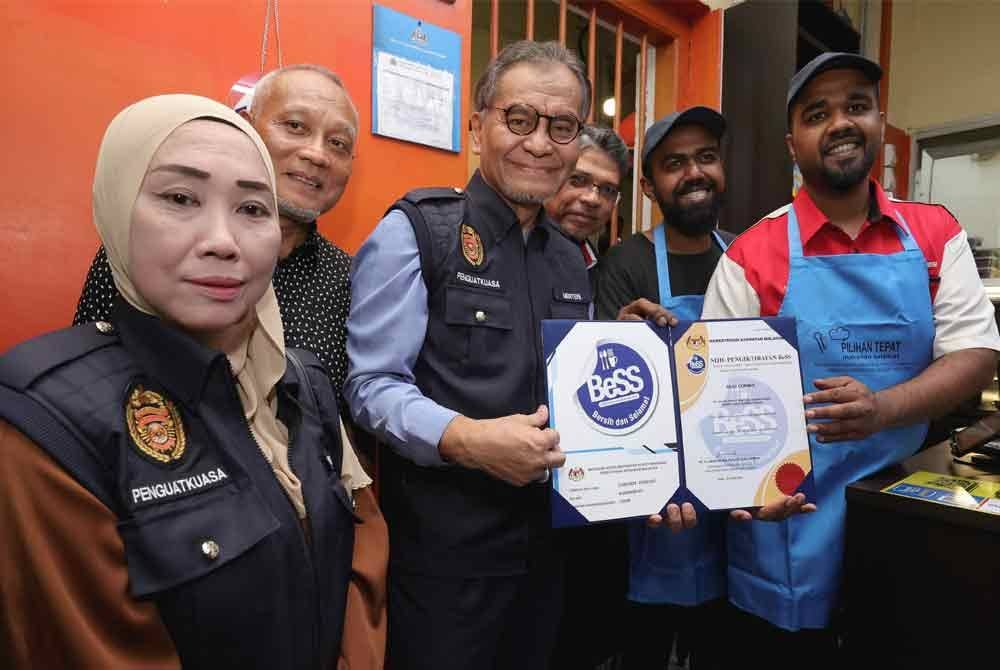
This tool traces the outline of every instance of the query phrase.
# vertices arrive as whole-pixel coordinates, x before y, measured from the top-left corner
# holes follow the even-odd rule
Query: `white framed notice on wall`
[[[456,152],[460,152],[461,38],[458,34],[382,6],[373,5],[372,100],[372,133]]]

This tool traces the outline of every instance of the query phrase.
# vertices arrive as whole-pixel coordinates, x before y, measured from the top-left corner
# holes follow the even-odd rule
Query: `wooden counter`
[[[946,444],[939,444],[871,477],[847,487],[847,529],[845,567],[845,606],[842,623],[853,667],[891,668],[958,667],[979,658],[988,665],[996,664],[994,640],[1000,637],[1000,516],[879,492],[883,488],[919,470],[954,476],[1000,481],[1000,472],[990,472],[954,462]]]

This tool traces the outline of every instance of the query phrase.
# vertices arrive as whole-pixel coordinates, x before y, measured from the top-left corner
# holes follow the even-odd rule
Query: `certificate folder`
[[[560,527],[645,516],[661,512],[667,502],[691,501],[702,511],[758,507],[800,490],[812,499],[812,468],[802,400],[802,380],[793,318],[763,318],[683,322],[670,329],[647,322],[543,320],[542,335],[546,362],[551,426],[559,431],[566,464],[552,474],[552,525]]]

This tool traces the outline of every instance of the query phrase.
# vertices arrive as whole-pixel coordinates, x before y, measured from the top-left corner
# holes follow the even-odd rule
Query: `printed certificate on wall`
[[[579,322],[554,320],[542,322],[542,332],[548,379],[550,425],[560,433],[560,447],[566,455],[565,465],[552,474],[552,524],[557,527],[651,515],[660,512],[680,486],[677,418],[670,358],[669,330],[644,322]]]
[[[794,318],[766,318],[684,322],[671,329],[682,435],[682,462],[686,490],[711,510],[759,507],[801,490],[812,500],[812,469],[804,411],[802,381]]]
[[[378,4],[373,4],[372,64],[372,133],[456,152],[461,151],[462,124],[458,122],[461,113],[462,87],[462,39],[460,35],[416,17],[409,16]]]

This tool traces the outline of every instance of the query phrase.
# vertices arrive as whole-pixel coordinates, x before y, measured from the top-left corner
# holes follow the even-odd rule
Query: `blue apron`
[[[725,513],[709,513],[704,507],[698,507],[699,522],[695,528],[675,534],[665,527],[654,529],[647,527],[644,520],[633,521],[629,527],[630,559],[629,600],[646,603],[666,603],[689,606],[697,605],[724,596],[726,591]],[[704,295],[673,296],[671,291],[664,223],[653,230],[660,304],[672,312],[680,319],[700,319]],[[723,252],[727,245],[714,230],[712,236]]]
[[[814,390],[814,379],[844,375],[854,377],[876,392],[916,377],[931,363],[934,329],[926,260],[898,211],[893,213],[903,225],[894,224],[904,250],[888,255],[858,253],[804,257],[794,205],[788,211],[789,280],[779,316],[795,316],[806,392]],[[818,511],[781,522],[729,522],[729,599],[741,608],[788,630],[829,627],[840,589],[846,514],[845,486],[916,453],[926,435],[927,423],[885,430],[860,441],[820,443],[810,436]]]

